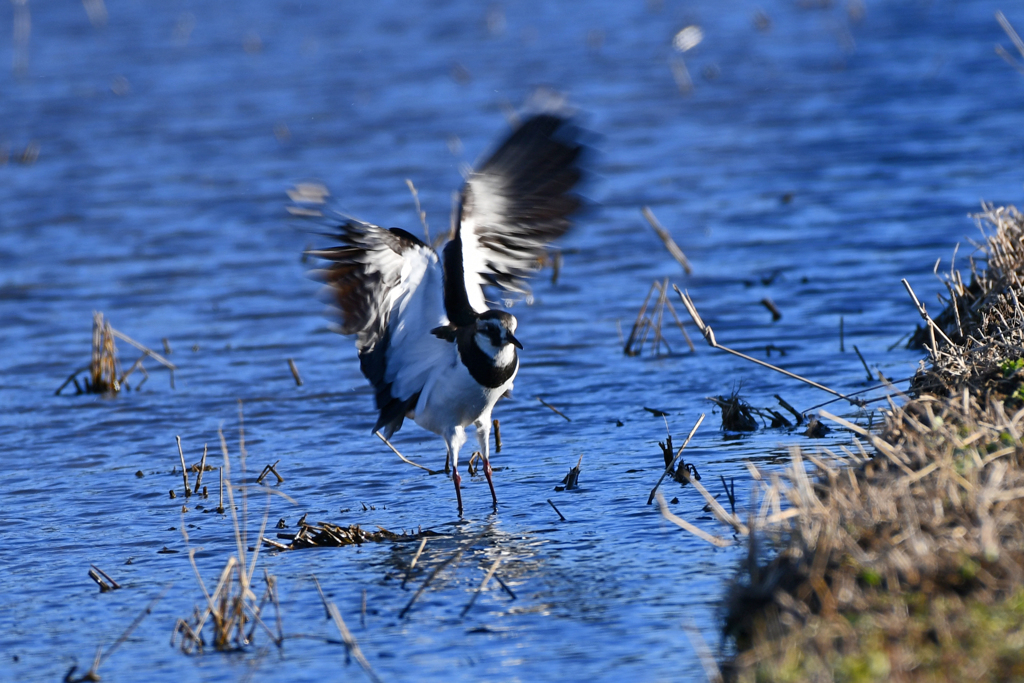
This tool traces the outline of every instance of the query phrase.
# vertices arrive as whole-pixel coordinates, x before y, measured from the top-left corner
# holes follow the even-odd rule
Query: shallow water
[[[426,574],[398,587],[415,542],[260,555],[259,564],[279,579],[285,633],[337,639],[309,576],[317,576],[383,680],[702,680],[684,625],[692,622],[718,648],[718,601],[744,552],[742,543],[720,550],[667,525],[644,502],[659,474],[666,423],[679,444],[701,411],[710,413],[686,453],[715,494],[732,477],[743,507],[751,490],[747,459],[770,471],[785,466],[787,445],[828,446],[848,441],[841,431],[815,442],[783,429],[725,435],[705,398],[740,388],[753,405],[773,406],[775,392],[803,410],[829,399],[825,394],[700,345],[691,355],[674,327],[665,330],[674,355],[624,357],[616,326],[628,330],[653,279],[668,277],[689,291],[720,341],[763,358],[767,344],[785,349],[785,367],[847,392],[869,386],[852,344],[891,378],[909,376],[921,355],[891,346],[918,321],[900,277],[935,309],[932,264],[962,242],[958,264],[966,268],[978,202],[1020,203],[1023,81],[991,48],[1005,39],[989,2],[885,2],[806,9],[795,3],[588,3],[586,11],[532,2],[507,6],[308,3],[108,3],[109,25],[95,29],[77,4],[32,4],[27,72],[0,71],[0,181],[0,343],[4,349],[0,402],[3,526],[0,532],[0,679],[54,680],[110,643],[163,587],[174,584],[137,630],[99,669],[105,678],[305,680],[362,675],[339,646],[313,638],[288,640],[280,652],[260,633],[248,653],[187,656],[167,645],[173,625],[203,600],[185,553],[191,546],[208,586],[235,548],[229,519],[183,499],[174,436],[180,435],[190,464],[208,443],[219,466],[218,425],[237,457],[237,399],[244,402],[248,476],[279,459],[285,498],[249,497],[248,534],[252,540],[268,504],[270,521],[308,519],[392,529],[432,528],[447,535],[427,544],[420,566],[427,571],[483,530],[484,537],[428,590],[404,620],[397,615]],[[513,400],[498,405],[504,448],[494,459],[501,509],[492,516],[484,478],[464,477],[465,521],[457,524],[451,481],[403,465],[369,433],[375,415],[351,342],[329,332],[300,251],[321,241],[287,220],[284,190],[297,180],[320,178],[349,212],[374,222],[419,230],[404,178],[415,181],[434,235],[445,226],[461,163],[471,163],[505,129],[504,114],[542,84],[564,89],[600,138],[589,195],[597,205],[566,241],[559,281],[538,275],[532,304],[515,306],[525,350]],[[88,357],[92,310],[105,312],[117,329],[157,349],[169,338],[176,388],[153,362],[143,388],[112,399],[53,392]],[[673,33],[690,23],[702,26],[705,41],[684,56],[695,88],[681,95],[670,69]],[[727,535],[692,488],[665,484],[674,512],[714,533]],[[436,469],[443,464],[443,443],[409,424],[394,440],[402,452]],[[684,276],[639,213],[649,204],[693,262],[694,275]],[[518,599],[491,586],[464,619],[458,615],[492,561]],[[101,595],[87,575],[90,562],[110,573],[125,589]],[[12,7],[0,13],[0,55],[12,55]],[[582,453],[581,489],[552,490]],[[776,323],[759,301],[767,295],[784,313]],[[40,151],[34,165],[17,160],[33,140]],[[293,357],[305,383],[297,388],[285,362]],[[767,32],[754,27],[759,6],[771,21]],[[539,404],[537,395],[561,409],[571,423]],[[839,352],[839,317],[845,322],[845,353]]]

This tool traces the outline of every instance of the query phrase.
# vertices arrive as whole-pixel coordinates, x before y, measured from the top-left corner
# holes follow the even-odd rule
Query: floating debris
[[[282,532],[277,534],[277,538],[287,541],[287,544],[263,537],[262,541],[265,545],[281,550],[293,550],[317,547],[341,547],[366,543],[377,543],[387,541],[412,541],[443,535],[429,530],[412,533],[394,533],[378,525],[376,532],[365,531],[357,523],[346,527],[326,522],[306,523],[304,517],[298,524],[299,530],[295,533]]]
[[[106,573],[95,565],[90,565],[88,576],[98,584],[101,593],[108,592],[122,588],[117,582]]]

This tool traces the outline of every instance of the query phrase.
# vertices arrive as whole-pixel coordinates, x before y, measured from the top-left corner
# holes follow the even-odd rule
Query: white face
[[[476,344],[483,352],[495,360],[498,365],[504,365],[511,362],[515,355],[513,344],[519,345],[511,340],[515,339],[513,335],[517,323],[513,317],[509,316],[506,320],[510,327],[506,327],[501,321],[493,319],[481,320],[477,322],[477,331],[474,336]]]

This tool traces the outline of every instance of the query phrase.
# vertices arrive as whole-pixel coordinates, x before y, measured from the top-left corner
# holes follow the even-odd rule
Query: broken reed
[[[139,389],[149,377],[143,363],[145,357],[151,357],[170,371],[170,385],[174,388],[174,372],[176,366],[160,355],[112,327],[109,320],[100,312],[93,312],[91,354],[90,363],[75,370],[60,386],[54,394],[59,395],[68,384],[75,384],[76,393],[90,393],[116,395],[123,389],[130,389],[127,380],[136,370],[142,374],[143,378],[135,388]],[[122,370],[117,351],[115,339],[119,339],[141,351],[142,355],[126,370]],[[88,373],[83,379],[84,389],[77,379],[81,373]]]
[[[678,316],[672,304],[668,299],[669,285],[669,279],[665,277],[663,281],[654,281],[649,290],[640,308],[635,322],[628,337],[624,342],[623,353],[628,356],[639,356],[652,333],[653,354],[658,357],[661,353],[661,346],[664,345],[667,353],[672,353],[672,349],[662,332],[665,310],[669,311],[679,328],[691,352],[696,350],[682,322]],[[652,295],[656,292],[658,294],[651,313],[647,314]]]
[[[766,478],[748,463],[755,478],[754,508],[750,517],[748,558],[726,600],[726,631],[736,644],[736,652],[722,667],[727,680],[748,681],[857,679],[862,680],[1019,680],[1024,672],[1024,513],[1024,307],[1024,218],[1015,210],[986,207],[977,220],[995,229],[983,245],[988,268],[979,271],[971,258],[972,282],[966,286],[954,268],[945,279],[949,294],[944,312],[934,321],[920,305],[931,364],[916,375],[904,406],[890,402],[879,434],[822,411],[822,416],[846,427],[871,443],[871,453],[857,440],[840,454],[824,448],[815,455],[793,447],[789,469]],[[716,516],[742,534],[741,520],[716,510]],[[759,547],[765,539],[774,553],[769,560]]]

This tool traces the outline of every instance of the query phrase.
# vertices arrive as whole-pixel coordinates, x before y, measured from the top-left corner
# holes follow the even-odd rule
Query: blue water
[[[173,584],[152,612],[98,671],[105,680],[312,680],[366,677],[346,657],[309,576],[316,575],[382,680],[703,680],[684,622],[718,650],[718,601],[745,553],[742,542],[719,550],[667,524],[644,502],[659,473],[666,422],[678,445],[702,411],[710,414],[686,453],[714,494],[732,477],[743,508],[753,488],[745,461],[779,472],[789,444],[834,448],[850,439],[842,431],[814,441],[784,429],[725,435],[706,397],[739,390],[755,406],[774,406],[773,393],[806,410],[830,396],[703,346],[690,355],[677,329],[665,327],[674,355],[624,357],[616,325],[627,333],[652,280],[667,277],[689,291],[721,342],[762,358],[768,345],[785,348],[784,366],[846,392],[869,386],[852,346],[894,379],[911,375],[921,354],[891,346],[919,320],[899,280],[906,276],[933,311],[939,286],[930,271],[961,242],[957,265],[967,270],[979,201],[1021,202],[1024,80],[992,51],[995,43],[1013,49],[993,17],[993,2],[753,3],[674,2],[622,3],[149,3],[108,0],[108,24],[93,27],[80,3],[28,3],[32,33],[16,43],[12,3],[0,9],[0,417],[0,679],[55,680],[111,644],[152,598]],[[492,517],[484,478],[464,476],[465,522],[458,525],[450,480],[403,465],[369,433],[375,414],[350,341],[333,334],[300,252],[325,243],[287,218],[285,190],[294,182],[318,178],[347,211],[373,222],[420,231],[405,178],[415,181],[434,235],[444,231],[461,170],[506,130],[505,112],[522,104],[540,85],[564,91],[598,139],[588,195],[596,206],[566,240],[559,282],[539,274],[532,303],[515,306],[525,350],[513,400],[498,405],[504,448],[494,459],[500,510]],[[209,587],[235,548],[230,518],[208,510],[216,501],[183,500],[175,435],[180,435],[190,465],[211,445],[210,463],[219,466],[218,425],[238,458],[238,399],[244,402],[248,477],[278,459],[288,497],[249,496],[248,537],[254,539],[265,510],[293,528],[299,518],[392,529],[433,528],[445,536],[428,542],[419,566],[428,571],[481,531],[487,532],[458,563],[441,574],[404,620],[397,616],[426,573],[398,587],[415,542],[260,555],[258,566],[278,577],[285,634],[296,635],[278,651],[260,631],[246,652],[186,656],[168,645],[173,625],[204,601],[186,555],[189,546]],[[112,399],[53,392],[89,356],[92,311],[104,312],[116,328],[159,351],[168,337],[176,383],[152,361],[145,386]],[[443,443],[410,424],[394,440],[403,453],[435,469],[443,466]],[[727,537],[692,487],[663,486],[676,514]],[[674,33],[696,23],[705,40],[682,58],[694,84],[682,94],[672,71]],[[694,264],[686,277],[639,214],[648,204]],[[518,599],[491,585],[464,619],[458,616],[491,563],[501,557],[500,573]],[[102,595],[87,574],[92,562],[125,587]],[[577,492],[552,490],[581,455],[583,471]],[[759,300],[771,297],[784,315],[775,324]],[[866,420],[868,412],[833,403],[830,409]],[[294,358],[305,385],[295,386],[286,359]],[[1009,7],[1009,20],[1024,29],[1024,11]],[[758,8],[771,20],[766,32],[754,26]],[[19,161],[30,144],[39,151],[34,164]],[[571,423],[539,404],[537,396],[560,408]],[[121,342],[122,361],[137,357]]]

